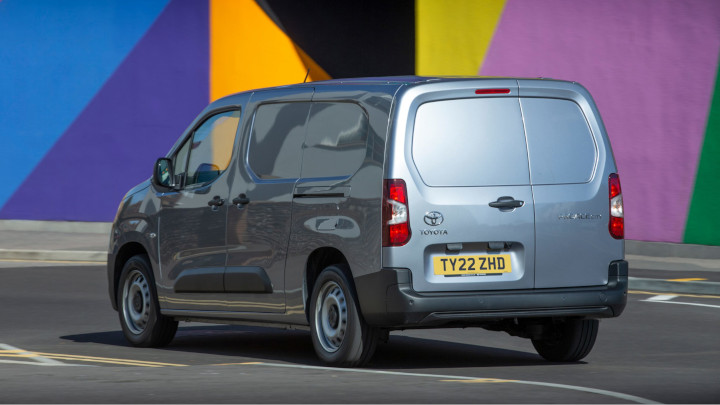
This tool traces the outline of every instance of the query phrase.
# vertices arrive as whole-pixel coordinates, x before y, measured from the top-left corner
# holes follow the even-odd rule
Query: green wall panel
[[[720,65],[716,78],[713,98],[708,119],[703,147],[701,153],[694,191],[689,211],[684,238],[685,243],[709,245],[720,245]]]

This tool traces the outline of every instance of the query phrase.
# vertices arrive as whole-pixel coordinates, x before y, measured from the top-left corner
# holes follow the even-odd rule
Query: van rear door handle
[[[236,208],[241,208],[242,206],[247,204],[251,201],[247,198],[246,194],[242,193],[237,197],[232,200],[232,203],[238,207]]]
[[[506,209],[513,209],[521,207],[524,205],[524,201],[516,200],[512,197],[508,196],[504,196],[497,199],[499,200],[489,203],[489,206],[493,208]]]

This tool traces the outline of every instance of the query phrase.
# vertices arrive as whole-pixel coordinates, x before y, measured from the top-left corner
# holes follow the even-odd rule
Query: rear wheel
[[[159,306],[150,264],[146,255],[137,255],[129,259],[124,265],[119,284],[120,290],[117,295],[119,316],[124,336],[135,346],[144,347],[158,347],[167,345],[173,338],[178,326],[178,322],[160,314]]]
[[[593,347],[596,339],[599,327],[599,321],[596,319],[571,319],[563,322],[549,326],[550,331],[544,339],[532,339],[533,345],[539,354],[547,360],[557,362],[572,362],[581,360],[589,354]]]
[[[349,269],[344,265],[332,265],[322,271],[315,283],[311,299],[310,312],[311,336],[316,353],[321,360],[330,365],[337,366],[352,367],[364,365],[369,361],[375,350],[380,334],[378,329],[368,326],[360,316],[354,292],[348,280]]]

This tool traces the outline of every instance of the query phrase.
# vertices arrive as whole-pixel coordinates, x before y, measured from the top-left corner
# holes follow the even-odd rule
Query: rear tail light
[[[612,237],[616,239],[624,239],[624,218],[623,201],[619,175],[615,173],[609,175],[609,188],[610,210],[610,214],[609,231]]]
[[[409,221],[407,190],[405,182],[401,179],[386,179],[384,182],[384,188],[382,218],[382,228],[383,236],[382,247],[403,246],[408,242],[411,236]]]

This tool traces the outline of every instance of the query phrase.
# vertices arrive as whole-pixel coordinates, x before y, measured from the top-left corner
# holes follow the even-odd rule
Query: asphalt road
[[[233,326],[183,324],[171,345],[161,349],[131,348],[123,339],[117,318],[108,301],[104,267],[93,265],[39,265],[35,263],[0,262],[0,403],[626,403],[720,403],[720,296],[663,295],[632,291],[625,313],[619,318],[601,321],[600,332],[593,352],[581,363],[555,364],[541,360],[527,340],[480,329],[448,329],[396,332],[378,350],[370,366],[363,369],[332,369],[323,367],[314,354],[308,332]]]

